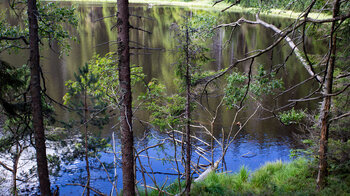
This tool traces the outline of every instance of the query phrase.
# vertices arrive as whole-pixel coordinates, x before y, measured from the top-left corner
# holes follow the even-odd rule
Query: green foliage
[[[23,66],[19,68],[15,69],[1,61],[1,69],[0,73],[1,75],[0,79],[1,84],[0,89],[0,105],[3,109],[0,110],[0,115],[3,115],[4,121],[0,130],[1,139],[0,137],[0,152],[12,153],[12,147],[18,143],[28,140],[32,132],[31,127],[31,116],[30,103],[25,101],[27,97],[26,96],[27,86],[29,83],[29,74],[27,66]]]
[[[328,163],[330,167],[330,172],[337,175],[342,178],[345,179],[349,180],[350,168],[350,156],[348,152],[350,152],[350,139],[346,138],[342,139],[330,139],[329,142],[329,154],[330,154],[329,158]]]
[[[49,168],[50,175],[57,176],[58,176],[61,169],[61,160],[59,156],[57,155],[47,155],[47,159]]]
[[[242,101],[244,97],[247,90],[247,86],[245,83],[245,82],[248,78],[247,76],[238,72],[234,72],[228,76],[227,79],[227,85],[225,89],[225,95],[224,99],[229,108],[231,109],[235,106],[240,102]]]
[[[240,193],[246,192],[248,187],[249,174],[250,172],[243,166],[242,166],[238,173],[234,174],[235,175],[225,174],[221,174],[211,173],[203,182],[195,183],[193,188],[191,192],[192,195],[234,195],[239,192]]]
[[[208,176],[203,182],[195,183],[191,193],[191,195],[307,195],[316,193],[315,187],[316,185],[313,174],[314,170],[309,167],[310,162],[305,159],[297,159],[289,163],[283,163],[279,161],[272,163],[268,163],[254,172],[249,177],[249,173],[245,167],[242,167],[238,173],[232,174],[217,174],[213,173]]]
[[[184,181],[180,181],[180,186],[181,186],[179,189],[179,184],[177,179],[176,181],[175,181],[167,187],[166,186],[166,191],[170,193],[175,194],[179,192],[179,190],[183,190],[185,188],[186,184],[186,182]],[[157,190],[156,193],[158,193]]]
[[[284,112],[279,113],[278,116],[279,118],[282,123],[288,125],[293,124],[297,124],[301,122],[306,116],[306,113],[304,111],[300,110],[298,111],[293,108],[292,109]]]
[[[213,37],[215,34],[215,30],[212,28],[216,26],[217,21],[217,17],[214,16],[208,13],[206,14],[197,14],[195,15],[191,18],[189,26],[191,30],[191,40],[196,41],[206,41],[206,39]]]
[[[68,52],[70,48],[69,40],[76,40],[75,37],[70,35],[67,30],[65,30],[64,26],[70,25],[74,27],[78,26],[78,18],[75,14],[75,9],[73,5],[69,8],[63,7],[58,3],[37,1],[38,13],[38,36],[42,43],[45,43],[46,40],[50,46],[55,40],[61,48],[60,52]],[[13,39],[0,39],[0,53],[6,50],[11,54],[13,52],[17,52],[21,49],[27,49],[29,44],[29,33],[28,22],[26,12],[21,9],[18,3],[14,3],[14,10],[1,10],[0,15],[0,37],[5,38],[15,38]],[[13,24],[8,24],[6,16],[6,11],[12,12],[15,10],[17,19],[17,23]]]
[[[103,101],[102,98],[103,95],[96,95],[95,91],[97,91],[102,87],[98,85],[99,81],[98,76],[91,73],[91,72],[87,63],[84,67],[80,68],[78,74],[74,74],[76,81],[66,81],[67,93],[63,96],[64,104],[69,105],[72,109],[73,107],[76,114],[81,118],[76,121],[72,121],[73,124],[77,123],[80,125],[76,125],[79,127],[85,123],[84,118],[84,112],[85,108],[91,115],[93,117],[88,119],[89,125],[93,125],[101,128],[109,122],[109,116],[107,110],[108,103]],[[87,105],[85,105],[85,98],[86,102]]]
[[[28,36],[28,34],[24,29],[17,25],[10,25],[7,21],[6,12],[2,10],[0,12],[0,37],[9,37],[11,38],[24,36]],[[18,52],[18,50],[23,44],[23,40],[20,39],[16,40],[2,40],[1,38],[0,43],[0,53],[1,53],[6,50],[10,53],[14,51],[14,52]]]
[[[70,49],[69,39],[76,40],[76,38],[70,35],[66,29],[65,31],[64,25],[70,25],[74,27],[78,26],[78,18],[75,14],[76,7],[72,6],[70,8],[64,7],[57,3],[51,2],[45,2],[37,1],[38,12],[40,16],[38,21],[39,29],[39,35],[40,39],[47,39],[50,45],[52,41],[56,41],[61,48],[60,52],[67,52],[67,56]]]
[[[207,56],[209,49],[205,47],[206,41],[213,36],[215,32],[213,28],[217,20],[212,16],[206,15],[195,15],[190,18],[185,20],[187,21],[179,26],[175,25],[172,27],[176,38],[178,42],[177,50],[178,48],[178,60],[176,63],[176,75],[181,78],[182,86],[185,86],[187,68],[189,71],[188,75],[192,85],[196,84],[196,81],[204,77],[208,76],[208,74],[214,72],[208,72],[203,74],[202,66],[211,61],[212,59]],[[193,75],[196,78],[192,79]]]
[[[248,90],[248,84],[249,79],[247,74],[238,72],[234,72],[228,76],[226,80],[227,84],[224,90],[225,94],[224,100],[225,100],[227,106],[231,109],[235,107],[240,103],[244,101],[245,96],[248,95],[248,92],[252,92],[249,95],[260,101],[263,95],[274,95],[277,90],[283,89],[283,83],[282,79],[276,79],[276,75],[274,72],[268,73],[264,70],[263,66],[258,66],[258,74],[253,76],[251,80],[249,86]]]
[[[315,141],[311,139],[305,139],[301,141],[304,145],[305,147],[301,149],[291,149],[290,152],[290,158],[295,158],[308,157],[312,159],[313,159],[317,158],[316,154],[312,151],[314,151],[315,143],[317,141]]]
[[[254,77],[255,82],[251,85],[252,91],[255,95],[255,96],[259,97],[263,95],[275,95],[275,90],[283,90],[283,82],[281,78],[280,79],[276,79],[276,74],[275,72],[271,72],[269,73],[265,70],[263,66],[262,65],[258,67],[258,74],[255,76]]]
[[[64,104],[67,104],[71,98],[84,91],[84,89],[91,99],[92,97],[101,101],[109,104],[113,104],[116,109],[119,97],[119,73],[117,65],[117,59],[114,53],[108,53],[103,57],[98,56],[100,55],[95,55],[85,66],[79,69],[79,75],[75,75],[75,81],[70,81],[66,82],[66,87],[68,88],[68,92],[64,96]],[[140,67],[133,65],[131,68],[131,83],[133,86],[138,82],[144,79],[145,76],[142,71],[142,67]]]
[[[14,68],[7,64],[6,62],[0,61],[0,104],[4,110],[7,115],[14,115],[21,112],[24,112],[27,104],[23,100],[21,96],[26,90],[26,88],[29,84],[29,70],[27,66],[23,66],[18,68]]]
[[[190,19],[186,19],[185,23],[180,25],[172,24],[172,29],[178,42],[177,48],[178,50],[178,60],[176,63],[176,74],[180,90],[180,94],[183,91],[187,81],[189,80],[190,85],[194,86],[198,80],[211,75],[215,72],[203,72],[202,68],[204,64],[208,63],[211,59],[207,57],[209,49],[204,46],[203,42],[213,35],[213,27],[215,23],[215,19],[211,16],[205,15],[194,15]],[[145,109],[151,113],[150,118],[151,124],[157,127],[161,130],[172,128],[182,125],[185,122],[184,117],[186,98],[179,94],[168,96],[165,90],[165,86],[155,79],[152,79],[147,86],[147,92],[137,98],[142,101]],[[194,108],[193,103],[190,107]]]
[[[165,91],[165,86],[155,79],[152,79],[148,85],[148,90],[145,94],[140,95],[138,99],[144,102],[144,107],[147,111],[151,112],[150,119],[151,124],[158,126],[160,130],[164,130],[170,127],[168,126],[174,127],[183,123],[184,114],[183,116],[186,101],[185,98],[177,94],[168,97]]]

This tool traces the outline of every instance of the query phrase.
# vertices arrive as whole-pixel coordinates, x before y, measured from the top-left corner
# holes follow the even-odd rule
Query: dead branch
[[[195,139],[208,146],[210,146],[208,143],[195,136],[191,135],[191,138]],[[183,132],[177,130],[173,130],[173,131],[182,135],[184,135],[184,133],[181,133]],[[195,125],[190,125],[193,127],[195,127]],[[196,127],[199,128],[203,128],[201,127]]]
[[[11,172],[13,172],[13,169],[9,168],[7,165],[0,161],[0,165],[7,170]]]
[[[229,6],[225,8],[222,10],[220,11],[223,12],[224,12],[235,5],[239,4],[240,2],[240,0],[237,0],[237,1],[233,3]],[[215,2],[214,6],[216,4]]]
[[[216,27],[217,28],[225,27],[227,26],[231,26],[235,27],[245,23],[248,24],[256,25],[258,24],[270,29],[276,32],[276,34],[280,35],[280,36],[284,35],[284,38],[287,42],[294,52],[294,53],[304,67],[308,72],[310,76],[314,76],[316,77],[318,81],[322,81],[322,77],[319,76],[314,73],[313,69],[304,58],[302,55],[302,54],[293,41],[289,36],[286,36],[290,33],[287,34],[283,33],[283,31],[271,24],[269,24],[260,19],[258,14],[256,14],[256,21],[254,21],[248,20],[242,17],[238,21],[231,23],[227,24],[223,24]]]
[[[214,6],[219,3],[225,1],[223,0],[217,0],[217,2],[216,0],[212,6]]]
[[[317,76],[318,76],[322,73],[324,73],[324,71],[321,71],[323,72],[318,73],[313,76],[312,76],[301,82],[295,85],[294,85],[290,88],[282,92],[273,98],[274,99],[276,99],[282,95],[296,88],[301,85],[302,85],[307,82],[313,79]]]
[[[336,17],[325,19],[317,19],[309,18],[309,17],[303,20],[306,22],[318,23],[320,24],[325,23],[329,23],[339,21],[343,21],[349,18],[350,18],[350,12],[346,13],[348,14],[338,16]]]
[[[118,190],[114,182],[112,182],[112,181],[107,170],[104,165],[100,160],[96,154],[95,153],[95,157],[99,162],[102,166],[107,176],[108,181],[112,184],[113,188],[117,191],[115,192],[119,192],[116,190]],[[115,181],[114,179],[113,181]]]
[[[130,25],[130,28],[133,29],[144,32],[149,33],[147,34],[152,34],[152,32],[145,30],[141,28]]]
[[[329,122],[332,122],[340,119],[345,117],[350,116],[350,112],[343,114],[334,118],[330,119]]]
[[[136,153],[136,156],[137,156],[143,152],[148,150],[149,149],[157,147],[165,144],[165,142],[164,142],[150,146],[147,147],[143,149]],[[136,157],[135,158],[136,161]]]
[[[116,17],[118,15],[116,14],[112,15],[99,18],[93,21],[94,22],[98,22],[108,18]]]

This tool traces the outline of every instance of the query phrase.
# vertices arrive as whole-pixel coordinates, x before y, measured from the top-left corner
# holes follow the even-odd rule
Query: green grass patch
[[[336,176],[330,176],[329,181],[329,185],[323,191],[319,192],[316,191],[316,170],[310,161],[304,158],[300,158],[288,163],[283,163],[282,161],[278,161],[266,164],[257,170],[251,173],[243,166],[238,173],[230,174],[218,174],[212,173],[202,182],[198,183],[194,183],[194,187],[192,188],[191,195],[350,195],[349,182],[340,179]]]
[[[319,195],[323,196],[334,195],[350,195],[350,174],[334,175],[329,176],[328,181],[328,186],[320,192],[317,192],[316,187],[316,177],[317,171],[315,161],[310,161],[305,158],[299,158],[287,163],[280,161],[266,163],[265,165],[253,172],[251,172],[243,165],[239,171],[239,172],[233,174],[223,173],[212,173],[202,182],[193,183],[191,190],[191,195],[196,196],[221,196],[244,195],[272,195],[276,196],[283,195]],[[177,179],[174,183],[165,188],[165,191],[174,195],[179,192]],[[166,195],[163,193],[159,193],[157,190],[148,190],[148,195]],[[185,186],[185,181],[181,181],[182,191]],[[145,195],[144,190],[140,190],[140,195]]]

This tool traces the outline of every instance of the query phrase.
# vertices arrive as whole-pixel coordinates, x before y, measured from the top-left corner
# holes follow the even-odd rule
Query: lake
[[[131,25],[147,30],[149,32],[130,30],[131,46],[142,46],[153,49],[133,50],[131,58],[132,64],[142,66],[146,77],[146,83],[155,77],[166,86],[166,90],[169,95],[177,93],[174,69],[174,64],[178,58],[176,54],[176,42],[170,28],[172,24],[181,24],[190,11],[192,15],[208,15],[217,17],[217,24],[233,22],[242,17],[254,20],[254,14],[194,9],[171,6],[155,6],[144,4],[130,4]],[[78,37],[78,42],[71,42],[71,50],[68,55],[59,56],[57,52],[61,48],[54,44],[52,50],[47,48],[41,50],[43,70],[45,77],[47,91],[50,96],[62,103],[62,98],[66,91],[65,86],[65,81],[74,79],[74,73],[90,59],[95,54],[103,55],[117,50],[116,42],[117,38],[116,30],[111,30],[116,22],[116,17],[108,17],[116,14],[116,4],[107,4],[90,3],[86,4],[75,4],[80,20],[78,29],[67,28]],[[225,157],[226,164],[222,166],[231,172],[237,172],[243,165],[253,171],[267,162],[281,160],[285,162],[290,161],[290,150],[301,147],[294,135],[300,133],[295,126],[284,126],[279,121],[263,110],[259,110],[249,121],[230,146]],[[261,26],[243,25],[232,31],[232,27],[216,29],[214,37],[206,43],[210,51],[208,55],[214,60],[203,67],[207,70],[217,71],[227,67],[235,60],[247,56],[247,52],[265,48],[276,39],[274,32]],[[266,68],[283,63],[288,56],[289,60],[279,72],[278,76],[282,77],[286,88],[306,79],[308,75],[294,55],[289,56],[291,50],[287,44],[281,44],[273,50],[255,59],[253,73],[257,72],[258,65],[262,65]],[[166,143],[162,149],[156,148],[148,150],[148,156],[155,158],[148,161],[146,157],[140,157],[147,171],[154,170],[154,177],[159,185],[172,183],[176,178],[176,172],[172,169],[175,163],[165,160],[157,160],[164,158],[164,154],[168,154],[167,159],[171,159],[174,149],[171,143]],[[68,183],[85,183],[85,161],[76,160],[71,164],[62,164],[58,177],[52,177],[52,186],[60,186],[60,195],[81,195],[83,189],[77,186],[67,186]],[[135,119],[134,128],[135,142],[140,150],[144,146],[153,145],[167,137],[165,133],[160,133],[154,129],[139,123]],[[91,158],[92,174],[91,186],[104,193],[110,193],[112,187],[103,168],[97,160]],[[309,93],[314,86],[311,82],[309,85],[281,96],[275,100],[270,96],[262,96],[262,103],[271,109],[281,107],[294,97],[301,97]],[[221,140],[223,135],[222,128],[227,135],[236,111],[229,110],[224,107],[218,110],[218,117],[215,123],[214,130],[215,137]],[[2,54],[1,58],[16,66],[26,63],[27,54],[24,52],[14,57]],[[119,139],[118,126],[111,125],[95,132],[101,132],[102,137],[111,138],[112,132],[116,132],[117,152],[119,148]],[[194,113],[194,121],[209,125],[208,115],[202,108],[197,108]],[[247,107],[238,117],[237,121],[244,122],[255,110],[256,103],[247,103]],[[262,19],[280,28],[287,26],[289,19],[262,17]],[[211,95],[203,103],[210,111],[214,111],[221,99]],[[58,119],[67,121],[73,117],[70,113],[59,106],[55,106]],[[194,134],[209,143],[213,140],[201,130],[194,128]],[[100,160],[106,163],[113,163],[113,153],[101,153]],[[323,48],[315,44],[313,40],[308,40],[310,44],[307,49],[316,53]],[[238,65],[237,70],[248,73],[249,69],[249,61]],[[146,89],[141,85],[137,85],[134,89],[134,99]],[[134,115],[139,119],[147,120],[149,113],[140,111]],[[117,168],[118,183],[116,188],[121,189],[121,169]],[[221,150],[217,144],[214,153],[214,160],[220,156]],[[159,139],[148,138],[141,141],[145,133],[150,133]],[[222,78],[216,84],[218,88],[222,90],[225,83]],[[206,150],[211,149],[197,141],[196,144]],[[136,179],[142,182],[142,175],[138,170]],[[146,184],[153,185],[150,177],[146,177]],[[301,104],[296,108],[303,107],[311,108],[314,106]],[[109,169],[109,176],[114,177],[114,169]],[[194,162],[198,160],[198,155],[193,153]],[[205,160],[201,159],[199,163],[208,164]],[[15,20],[12,15],[8,20]],[[71,3],[63,3],[70,7]]]

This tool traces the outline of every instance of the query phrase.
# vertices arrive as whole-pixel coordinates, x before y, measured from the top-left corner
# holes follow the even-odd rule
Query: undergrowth
[[[313,163],[304,158],[300,158],[288,163],[282,163],[282,161],[278,161],[266,164],[259,169],[251,173],[243,166],[238,173],[232,174],[220,174],[213,173],[206,179],[202,182],[194,184],[191,195],[270,195],[350,195],[350,181],[342,180],[337,176],[330,176],[328,180],[329,184],[323,191],[319,192],[316,191],[316,170]]]
[[[314,163],[304,158],[299,158],[288,163],[284,163],[281,161],[267,163],[256,171],[250,172],[246,167],[242,166],[239,172],[232,174],[212,173],[202,182],[193,183],[191,191],[191,195],[196,196],[221,196],[244,195],[316,195],[350,195],[350,182],[348,179],[338,175],[330,175],[328,179],[328,186],[320,192],[317,192],[316,187],[316,177],[317,171]],[[174,195],[178,193],[178,184],[177,182],[168,186],[165,191]],[[148,192],[148,195],[165,195],[154,190]],[[184,182],[182,182],[182,186],[184,187]]]

